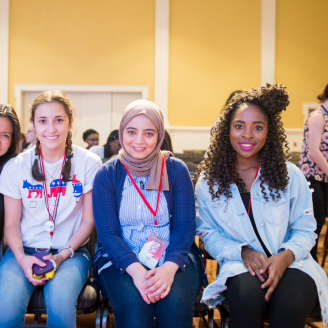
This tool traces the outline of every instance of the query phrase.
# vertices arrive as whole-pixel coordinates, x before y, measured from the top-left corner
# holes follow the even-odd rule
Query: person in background
[[[14,109],[9,105],[0,104],[0,175],[5,164],[12,158],[16,156],[19,152],[19,144],[20,128],[20,124],[18,118]],[[4,214],[4,205],[3,194],[0,194],[0,242],[3,238]]]
[[[94,213],[99,243],[99,249],[94,262],[94,275],[101,286],[102,292],[110,298],[115,314],[115,328],[153,328],[156,316],[156,327],[161,328],[192,328],[193,309],[201,278],[202,257],[194,243],[195,233],[195,202],[192,184],[185,164],[170,152],[159,150],[165,136],[163,115],[157,105],[147,100],[138,100],[129,104],[123,113],[120,125],[119,135],[122,145],[119,155],[104,164],[97,174],[94,183]]]
[[[90,149],[91,147],[96,146],[99,144],[99,133],[93,129],[87,129],[83,134],[83,139],[87,144],[87,145],[86,149]]]
[[[319,108],[312,112],[306,121],[304,128],[304,135],[301,155],[299,164],[301,170],[308,181],[311,189],[313,190],[312,197],[313,202],[314,216],[317,222],[317,227],[315,232],[318,236],[316,243],[311,252],[312,257],[318,262],[317,254],[319,237],[326,218],[328,201],[328,118],[328,83],[322,92],[317,97],[321,104]]]
[[[94,146],[89,149],[92,152],[96,154],[102,159],[109,159],[114,156],[116,156],[121,148],[121,144],[119,138],[118,130],[113,130],[108,136],[106,144],[102,146]]]
[[[324,271],[310,255],[310,251],[315,243],[316,236],[315,231],[316,225],[312,209],[312,196],[304,176],[296,166],[288,161],[288,145],[281,118],[282,111],[286,109],[289,103],[287,90],[283,86],[275,84],[245,91],[233,97],[226,106],[212,136],[207,156],[199,166],[194,181],[199,208],[199,213],[196,223],[197,234],[201,238],[208,253],[219,262],[220,270],[216,280],[204,290],[202,301],[213,307],[227,298],[230,307],[229,328],[263,328],[263,315],[268,311],[270,328],[304,328],[307,316],[316,307],[319,299],[324,326],[328,323],[328,300],[327,277]]]
[[[19,151],[21,152],[25,151],[23,150],[26,149],[27,145],[28,145],[26,141],[26,137],[24,133],[22,133],[20,134],[19,147]]]
[[[35,131],[34,127],[32,123],[29,123],[28,128],[26,134],[26,139],[27,147],[23,149],[29,149],[36,145],[36,138]]]
[[[0,173],[8,160],[16,156],[19,152],[20,128],[20,124],[16,113],[14,109],[9,105],[0,104],[0,141],[1,139],[0,146]]]
[[[166,150],[172,152],[170,153],[174,153],[173,150],[171,139],[169,134],[165,129],[165,136],[162,144],[160,148],[162,150]]]
[[[33,293],[39,286],[43,286],[47,311],[47,326],[55,328],[76,328],[76,306],[78,297],[89,275],[91,267],[90,254],[84,246],[94,228],[92,205],[92,193],[94,176],[101,165],[101,159],[87,150],[72,144],[72,128],[74,112],[71,102],[63,92],[54,90],[42,92],[32,103],[30,120],[34,125],[37,141],[35,146],[8,161],[4,167],[0,181],[0,192],[4,195],[5,213],[5,221],[4,234],[9,247],[0,263],[0,327],[13,328],[23,325],[28,304]],[[45,277],[35,278],[32,268],[34,264],[44,267],[47,260],[51,261],[55,273],[53,279]],[[36,257],[39,251],[48,252],[41,260]]]

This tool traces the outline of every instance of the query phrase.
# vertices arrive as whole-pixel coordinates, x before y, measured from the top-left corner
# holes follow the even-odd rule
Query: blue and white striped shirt
[[[146,205],[131,181],[128,175],[127,175],[124,183],[121,204],[119,213],[119,217],[123,238],[133,252],[138,255],[144,245],[152,233],[156,233],[155,218]],[[170,222],[167,202],[163,192],[161,192],[157,216],[158,236],[163,239],[169,241],[170,235]],[[156,211],[158,191],[156,190],[147,191],[145,188],[149,179],[149,176],[143,177],[138,177],[132,176],[135,182],[153,210]],[[110,261],[98,270],[98,274],[104,269],[112,265]],[[164,265],[165,256],[165,252],[159,262],[159,266]],[[144,189],[140,188],[144,185]],[[102,255],[106,257],[106,254]]]

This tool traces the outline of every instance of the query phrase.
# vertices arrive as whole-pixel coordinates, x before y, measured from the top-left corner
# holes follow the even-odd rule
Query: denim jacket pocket
[[[278,200],[274,200],[274,201],[270,198],[267,200],[263,199],[262,201],[262,205],[263,213],[265,220],[270,224],[280,226],[283,222],[285,217],[286,205],[286,199],[282,198]]]
[[[219,221],[221,220],[226,223],[232,222],[231,221],[231,219],[233,215],[231,207],[228,202],[227,200],[219,200],[217,199],[213,201],[208,201],[208,207],[212,209],[211,210],[215,212],[217,220]]]

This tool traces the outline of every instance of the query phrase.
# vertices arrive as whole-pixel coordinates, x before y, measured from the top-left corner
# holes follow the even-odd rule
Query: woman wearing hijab
[[[117,157],[110,160],[98,171],[94,184],[94,214],[100,247],[95,258],[94,271],[103,293],[112,301],[115,317],[115,327],[154,327],[154,316],[157,328],[172,327],[192,327],[193,307],[199,288],[201,276],[201,259],[194,243],[195,231],[195,203],[193,189],[187,168],[183,162],[176,158],[169,152],[160,150],[165,135],[163,115],[158,106],[148,100],[138,100],[129,104],[123,113],[119,130],[119,137],[122,147]]]

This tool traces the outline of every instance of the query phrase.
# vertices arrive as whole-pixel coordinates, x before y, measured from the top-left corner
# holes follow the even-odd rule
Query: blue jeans
[[[54,328],[76,328],[76,306],[78,297],[88,278],[91,266],[91,258],[86,248],[80,248],[75,252],[75,256],[64,261],[55,273],[54,279],[47,282],[44,286],[44,292],[47,311],[47,325]],[[5,254],[0,264],[0,328],[5,328],[16,327],[24,324],[25,315],[30,298],[37,287],[33,286],[25,276],[24,272],[17,263],[15,256],[9,248]],[[24,249],[27,256],[36,252],[34,250]]]
[[[169,295],[165,298],[156,303],[148,305],[142,298],[134,284],[131,276],[127,273],[121,274],[119,270],[113,265],[101,271],[99,277],[101,285],[112,302],[115,316],[115,328],[154,328],[154,317],[156,317],[156,328],[192,328],[193,308],[199,289],[201,277],[201,264],[198,257],[190,252],[189,257],[190,262],[186,267],[185,273],[179,270],[175,276]]]

